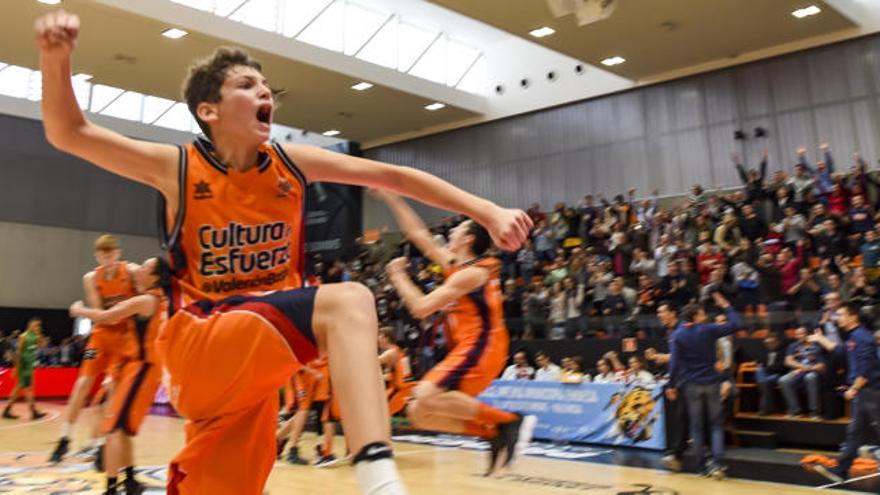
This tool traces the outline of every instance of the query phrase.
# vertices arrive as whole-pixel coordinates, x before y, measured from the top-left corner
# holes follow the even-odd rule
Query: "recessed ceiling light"
[[[815,5],[811,5],[804,8],[798,9],[792,12],[791,15],[799,19],[818,14],[821,12],[821,9]]]
[[[351,89],[353,89],[357,91],[363,91],[373,87],[373,84],[366,82],[361,82],[351,86]]]
[[[94,77],[90,74],[82,73],[77,73],[71,78],[78,81],[83,81],[83,82],[91,80]]]
[[[49,5],[55,5],[60,4],[62,0],[36,0],[40,3],[46,4]]]
[[[180,29],[174,28],[169,28],[162,32],[162,36],[172,39],[179,39],[189,34],[188,32]]]
[[[605,59],[601,61],[602,64],[606,66],[613,66],[621,64],[625,62],[627,60],[622,57],[618,56],[613,56],[615,57],[610,57]]]
[[[336,136],[340,134],[341,134],[341,132],[337,130],[333,129],[335,130],[329,130],[322,133],[322,135],[330,137]]]
[[[431,111],[435,111],[444,108],[446,105],[442,103],[436,102],[423,107],[427,110]]]
[[[552,35],[557,31],[547,26],[544,26],[533,30],[529,32],[530,35],[537,38],[541,38]]]

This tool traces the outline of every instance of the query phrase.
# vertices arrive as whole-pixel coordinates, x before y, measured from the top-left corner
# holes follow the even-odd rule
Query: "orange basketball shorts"
[[[177,312],[169,321],[157,340],[157,346],[167,374],[165,378],[172,404],[187,419],[185,447],[170,463],[168,494],[260,495],[275,459],[275,431],[278,408],[277,392],[304,361],[308,362],[318,357],[317,346],[311,323],[316,288],[304,288],[259,295],[238,295],[219,301],[199,301]]]
[[[153,403],[156,392],[161,382],[162,373],[161,368],[158,364],[141,361],[131,361],[122,366],[121,377],[116,384],[111,401],[109,411],[102,423],[102,432],[107,434],[120,429],[130,436],[136,435],[144,419]]]
[[[386,390],[386,395],[388,402],[389,414],[392,416],[401,413],[406,406],[416,384],[416,382],[405,382],[397,386],[389,386]]]
[[[84,350],[82,363],[80,369],[80,375],[93,378],[102,373],[109,373],[116,382],[120,377],[120,370],[127,350],[130,344],[129,328],[126,322],[114,325],[96,325],[89,336]]]
[[[491,383],[502,372],[508,358],[508,338],[504,329],[500,330],[480,332],[472,338],[464,339],[455,345],[445,358],[427,373],[422,379],[448,391],[459,391],[471,396],[475,397],[485,390]]]

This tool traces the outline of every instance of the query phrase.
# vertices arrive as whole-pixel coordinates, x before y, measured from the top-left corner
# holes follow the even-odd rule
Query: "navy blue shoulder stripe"
[[[281,145],[277,142],[273,141],[272,145],[281,159],[284,164],[301,182],[304,187],[308,185],[309,183],[305,176],[295,164],[292,159],[288,156]]]
[[[159,235],[160,245],[163,250],[171,250],[177,243],[185,216],[186,206],[187,174],[188,168],[187,153],[185,147],[178,146],[179,154],[178,184],[179,190],[179,198],[178,209],[174,223],[169,230],[167,223],[167,217],[166,212],[167,206],[166,201],[163,195],[159,193],[158,210]]]
[[[209,150],[213,148],[213,144],[206,138],[199,136],[194,142],[194,146],[202,156],[208,163],[210,165],[222,173],[227,174],[226,166],[219,162]]]

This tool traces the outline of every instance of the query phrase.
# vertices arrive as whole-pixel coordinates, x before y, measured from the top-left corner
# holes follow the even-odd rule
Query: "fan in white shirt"
[[[557,365],[553,363],[549,355],[543,351],[539,351],[536,355],[536,361],[538,368],[535,373],[534,381],[559,381],[560,379],[561,368]]]
[[[535,373],[533,368],[529,365],[527,356],[525,351],[519,351],[514,354],[513,359],[514,364],[507,367],[503,373],[501,379],[504,380],[531,380]]]
[[[631,356],[628,361],[629,367],[626,372],[626,384],[643,385],[653,385],[656,381],[653,375],[645,369],[645,364],[642,358],[635,356]]]
[[[614,370],[611,360],[607,357],[603,357],[598,360],[597,365],[598,373],[593,378],[593,383],[624,383],[624,377],[622,373]]]

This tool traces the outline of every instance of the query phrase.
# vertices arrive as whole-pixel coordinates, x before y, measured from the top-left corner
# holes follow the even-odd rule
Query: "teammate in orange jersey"
[[[131,338],[132,325],[126,320],[111,324],[95,324],[88,338],[79,375],[69,398],[60,439],[50,458],[50,462],[61,462],[69,449],[70,437],[74,425],[97,376],[105,372],[108,377],[117,378],[122,357],[120,352],[126,345],[127,339]],[[83,276],[83,285],[88,307],[96,309],[109,309],[119,302],[131,298],[135,293],[134,274],[139,267],[135,264],[120,261],[122,252],[117,239],[113,235],[106,234],[97,238],[94,244],[98,267]],[[93,433],[93,439],[97,465],[100,471],[102,465],[102,446],[105,437],[99,435],[101,415],[96,415],[96,423]]]
[[[534,416],[523,416],[495,408],[476,399],[502,371],[508,357],[509,336],[503,321],[502,300],[499,275],[500,261],[484,256],[491,244],[490,236],[484,228],[471,220],[464,221],[451,230],[446,248],[436,243],[427,228],[403,199],[389,192],[375,191],[375,195],[387,203],[408,239],[424,254],[444,269],[445,282],[429,294],[423,294],[407,274],[408,261],[404,258],[394,259],[385,267],[391,281],[409,311],[417,318],[425,318],[448,307],[450,353],[425,375],[415,388],[407,413],[414,427],[476,436],[490,440],[491,456],[487,475],[496,468],[502,451],[507,455],[500,464],[508,466],[530,441],[536,421]]]
[[[293,390],[293,404],[289,409],[295,411],[292,417],[281,424],[276,435],[277,447],[277,458],[280,459],[288,442],[290,442],[291,446],[286,458],[288,463],[296,465],[305,465],[309,463],[299,455],[299,443],[310,413],[315,407],[315,394],[319,380],[323,380],[323,375],[307,365],[302,365],[291,378],[291,386]],[[319,419],[322,411],[318,408],[317,412]]]
[[[315,447],[316,458],[312,465],[320,468],[333,466],[339,462],[333,451],[333,442],[336,431],[335,423],[339,421],[338,412],[338,403],[334,394],[327,358],[321,357],[309,363],[309,367],[317,372],[320,378],[315,386],[314,393],[313,408],[318,414],[318,420],[323,441]]]
[[[379,360],[382,367],[386,386],[386,395],[389,406],[389,414],[393,416],[401,412],[405,408],[410,397],[415,383],[411,381],[411,369],[405,352],[395,344],[395,329],[391,327],[384,327],[380,329],[378,341],[380,354]]]
[[[132,441],[150,408],[161,380],[162,371],[156,355],[155,343],[160,327],[166,322],[167,314],[162,287],[170,281],[170,268],[163,258],[150,258],[134,274],[138,294],[107,309],[88,308],[79,300],[69,307],[71,316],[88,318],[97,324],[113,323],[131,320],[135,329],[135,338],[130,340],[124,352],[125,361],[121,369],[119,382],[115,386],[108,411],[102,423],[102,433],[107,434],[106,449],[107,495],[116,495],[118,472],[124,468],[126,474],[124,485],[126,494],[140,494],[144,489],[134,476]]]
[[[523,211],[506,209],[465,192],[429,174],[413,169],[339,154],[309,146],[269,142],[274,103],[272,92],[259,64],[241,50],[219,49],[212,57],[193,66],[184,86],[185,101],[207,138],[183,147],[135,140],[89,122],[80,111],[71,83],[71,57],[80,28],[78,16],[58,10],[36,20],[35,33],[41,59],[43,124],[49,143],[107,170],[158,189],[164,201],[165,241],[169,249],[174,276],[169,292],[170,318],[158,340],[159,354],[170,379],[168,389],[173,405],[188,420],[186,445],[170,464],[168,490],[171,495],[194,493],[260,495],[275,458],[274,440],[279,390],[299,365],[326,353],[345,424],[346,437],[353,452],[356,477],[361,491],[373,495],[406,493],[391,455],[389,422],[375,354],[378,327],[373,296],[363,284],[343,283],[303,289],[305,193],[308,181],[338,182],[410,193],[425,203],[472,217],[487,227],[499,247],[516,250],[526,238],[532,222]],[[278,291],[270,294],[251,295],[256,291]]]

